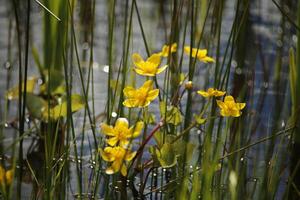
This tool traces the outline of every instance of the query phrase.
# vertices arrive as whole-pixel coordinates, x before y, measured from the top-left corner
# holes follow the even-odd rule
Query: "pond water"
[[[253,139],[269,135],[273,126],[278,126],[278,120],[274,121],[274,114],[276,107],[283,104],[280,120],[282,128],[286,126],[289,113],[289,107],[288,62],[288,51],[290,47],[294,46],[297,39],[294,34],[295,30],[288,21],[284,21],[277,7],[269,0],[256,0],[250,2],[250,14],[248,18],[249,27],[245,36],[245,65],[240,67],[235,59],[231,63],[232,83],[230,89],[233,93],[241,89],[240,84],[235,80],[243,80],[247,86],[247,112],[252,113],[249,117],[251,123],[256,123],[257,128],[253,130]],[[18,83],[18,67],[17,40],[12,6],[10,0],[0,0],[0,94],[0,107],[3,107],[5,103],[4,97],[6,89]],[[103,0],[98,0],[96,6],[94,45],[94,81],[95,91],[94,102],[96,115],[105,111],[108,69],[107,57],[108,35],[107,3]],[[160,5],[159,1],[149,0],[137,1],[140,11],[147,39],[150,41],[149,45],[153,51],[159,51],[164,43],[165,31],[162,24],[162,19],[159,11]],[[30,33],[31,46],[34,46],[41,51],[43,46],[42,35],[42,10],[33,0]],[[235,12],[235,1],[226,1],[222,24],[221,55],[224,54],[234,17]],[[138,23],[137,16],[133,15],[132,50],[146,56],[146,52]],[[87,129],[83,150],[83,170],[88,177],[93,169],[93,161],[90,157],[90,146],[88,138],[92,140],[92,133]],[[81,59],[85,51],[88,59],[90,44],[84,38],[84,28],[78,16],[75,17],[76,29]],[[122,44],[123,21],[125,1],[119,1],[116,10],[117,16],[116,21],[115,44]],[[6,120],[3,117],[5,112],[0,108],[0,121],[10,121],[15,119],[17,115],[17,102],[11,102]],[[213,71],[206,68],[197,71],[195,81],[199,87],[203,87],[205,76],[212,75]],[[82,112],[75,117],[77,142],[81,142],[83,114]],[[4,131],[5,140],[1,141],[5,144],[11,144],[15,136],[14,128],[8,127]],[[281,51],[280,87],[276,85],[275,70],[279,61],[277,55]],[[29,75],[36,75],[37,71],[32,55],[29,56]],[[167,20],[170,15],[170,4],[166,1],[164,6]],[[74,80],[74,91],[81,92],[80,82]],[[24,182],[23,186],[26,191],[31,191],[31,185]],[[24,141],[25,150],[31,143],[30,137]],[[114,69],[118,67],[121,56],[116,58]],[[74,176],[74,183],[69,191],[76,191],[76,182]],[[25,192],[23,198],[30,199],[30,192]],[[74,70],[74,77],[79,77],[77,70]],[[116,55],[121,55],[121,48],[116,51]],[[257,145],[253,151],[258,150],[263,146]],[[86,65],[83,58],[82,67],[87,69]],[[201,100],[196,98],[195,105]],[[75,165],[70,168],[75,171]],[[275,100],[280,98],[280,103]],[[209,81],[208,85],[213,85]],[[284,8],[288,11],[289,7]],[[90,97],[91,106],[92,101]]]

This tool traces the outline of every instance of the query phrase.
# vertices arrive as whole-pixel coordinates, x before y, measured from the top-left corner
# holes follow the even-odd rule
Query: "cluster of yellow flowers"
[[[0,183],[2,187],[7,186],[5,185],[10,185],[12,183],[13,177],[13,170],[11,169],[6,171],[1,165],[0,167]]]
[[[140,121],[136,125],[129,127],[128,119],[124,118],[117,119],[114,127],[106,124],[102,123],[101,127],[103,134],[107,136],[106,145],[108,146],[103,149],[99,149],[102,159],[112,164],[106,169],[106,174],[113,174],[120,171],[123,176],[127,176],[127,162],[131,161],[135,157],[137,152],[132,152],[130,149],[130,142],[135,138],[139,136],[142,129],[143,129],[144,123]],[[132,60],[134,64],[134,71],[138,74],[144,76],[153,77],[162,72],[169,66],[165,65],[161,67],[161,57],[168,57],[170,53],[173,53],[177,51],[177,44],[173,43],[172,45],[164,45],[161,52],[153,54],[145,61],[137,52],[132,55]],[[153,89],[153,80],[148,80],[139,88],[135,88],[128,86],[123,89],[123,93],[126,98],[123,103],[124,106],[130,108],[143,108],[148,106],[159,94],[159,89]],[[225,116],[232,116],[237,117],[241,115],[241,110],[245,107],[245,103],[235,103],[233,96],[226,96],[224,102],[217,100],[217,104],[221,109],[220,115]],[[207,56],[207,49],[198,49],[185,46],[183,51],[187,54],[205,63],[216,61],[211,57]],[[210,87],[207,91],[198,91],[199,94],[205,97],[213,97],[211,96],[219,97],[225,95],[225,92],[219,91]]]
[[[141,121],[134,126],[129,127],[128,119],[124,118],[117,118],[116,122],[114,127],[106,124],[102,122],[101,127],[102,133],[108,137],[106,143],[109,145],[103,149],[105,150],[99,149],[101,157],[106,161],[112,163],[106,170],[106,174],[113,174],[120,171],[123,176],[127,176],[127,170],[126,161],[131,161],[135,157],[136,153],[130,150],[130,144],[131,140],[139,136],[144,125]]]
[[[168,57],[170,53],[173,53],[177,51],[177,44],[173,43],[172,45],[164,45],[161,52],[153,54],[145,61],[137,52],[132,55],[132,60],[135,66],[134,71],[139,75],[152,77],[157,75],[164,71],[168,66],[166,65],[160,67],[161,61],[161,57]],[[124,95],[127,99],[123,103],[123,105],[130,108],[135,107],[145,107],[149,105],[151,101],[153,101],[159,94],[159,89],[153,89],[153,81],[148,79],[140,88],[136,89],[130,86],[125,87],[123,91]],[[192,57],[196,58],[201,61],[206,63],[209,62],[215,62],[213,58],[207,56],[207,49],[201,49],[191,48],[188,46],[184,47],[184,52],[189,55],[191,54]]]
[[[219,107],[221,116],[228,117],[230,116],[235,117],[239,117],[241,114],[241,110],[247,105],[244,103],[236,103],[233,97],[229,95],[230,96],[225,96],[225,97],[224,101],[218,100],[217,99],[217,104]],[[212,88],[209,88],[207,91],[199,90],[197,93],[207,98],[212,97],[219,97],[224,96],[226,92],[224,91],[220,91],[216,89]]]

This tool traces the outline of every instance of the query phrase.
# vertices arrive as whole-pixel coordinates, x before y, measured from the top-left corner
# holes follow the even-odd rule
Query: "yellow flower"
[[[192,48],[192,50],[189,46],[185,46],[184,48],[184,52],[189,55],[190,55],[191,53],[192,57],[196,58],[200,61],[207,63],[211,62],[215,62],[215,60],[211,57],[207,56],[207,51],[206,49],[202,49]]]
[[[246,105],[246,103],[236,103],[233,97],[231,96],[226,96],[223,102],[219,100],[217,100],[217,104],[220,108],[221,109],[220,114],[225,117],[229,116],[238,117],[241,115],[241,111]]]
[[[173,53],[177,51],[177,43],[173,43],[171,46],[171,50],[170,47],[170,45],[164,45],[161,52],[160,53],[159,52],[160,56],[164,57],[168,57],[169,55],[169,53]]]
[[[198,94],[204,97],[211,97],[213,96],[217,97],[225,95],[226,92],[220,91],[216,89],[212,88],[210,88],[206,91],[201,90],[197,91]]]
[[[135,157],[136,153],[137,152],[131,152],[130,150],[122,148],[123,147],[117,146],[115,147],[107,147],[103,149],[105,150],[99,149],[101,157],[106,161],[108,162],[112,162],[112,164],[106,169],[106,173],[109,174],[113,174],[120,171],[123,176],[126,176],[127,174],[127,170],[126,163],[123,161],[130,161]]]
[[[134,70],[137,73],[144,76],[155,76],[155,75],[160,73],[166,69],[167,67],[167,65],[163,66],[164,67],[159,68],[159,66],[161,62],[161,58],[160,54],[155,54],[151,55],[145,62],[143,59],[138,53],[134,53],[132,56],[132,59],[135,66]]]
[[[153,87],[153,81],[149,80],[143,84],[143,86],[137,89],[134,88],[129,86],[125,87],[123,91],[124,94],[127,99],[123,102],[123,105],[130,108],[133,107],[145,107],[149,105],[151,101],[152,101],[158,96],[159,92],[159,90],[157,89],[152,89]]]
[[[144,124],[140,120],[135,126],[131,126],[129,129],[129,124],[127,119],[125,118],[118,118],[116,122],[114,127],[111,126],[104,123],[101,124],[101,128],[103,133],[111,138],[107,139],[107,143],[111,146],[115,146],[119,141],[119,145],[123,147],[127,146],[131,138],[135,138],[139,136]]]
[[[1,165],[0,167],[0,184],[3,185],[10,185],[12,183],[13,175],[13,170],[11,169],[6,171]]]

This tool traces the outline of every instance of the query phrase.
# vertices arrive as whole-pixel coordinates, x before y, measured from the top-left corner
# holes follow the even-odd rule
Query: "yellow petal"
[[[128,99],[124,101],[123,104],[125,106],[130,108],[138,106],[138,103],[136,99]]]
[[[12,182],[13,178],[13,170],[11,169],[12,170],[8,170],[6,173],[6,182],[9,186]]]
[[[128,130],[128,124],[129,124],[127,119],[125,118],[118,118],[116,122],[115,127],[116,129],[123,128],[127,128]]]
[[[114,159],[110,154],[104,151],[100,148],[99,150],[100,154],[103,159],[104,160],[108,162],[112,162]]]
[[[160,56],[167,57],[168,57],[169,50],[169,46],[168,45],[164,45],[161,52],[160,51]]]
[[[220,108],[220,109],[224,110],[228,108],[227,107],[225,103],[219,100],[217,100],[217,104]]]
[[[211,57],[206,56],[204,57],[198,57],[199,60],[206,63],[212,63],[210,62],[214,63],[216,61]]]
[[[145,82],[144,83],[141,88],[149,90],[149,88],[152,88],[153,82],[152,80],[149,80]]]
[[[246,103],[237,103],[237,105],[240,110],[243,109],[246,105]]]
[[[226,96],[224,100],[224,102],[235,102],[234,98],[233,97],[229,95],[230,96]]]
[[[124,148],[127,148],[129,143],[129,141],[124,139],[125,140],[120,140],[120,146]]]
[[[169,65],[166,65],[158,69],[157,70],[156,74],[158,74],[164,71],[168,66]]]
[[[155,64],[153,65],[157,67],[160,63],[161,61],[161,58],[159,54],[152,54],[147,60],[146,62],[151,62],[149,63]]]
[[[159,93],[159,89],[155,89],[150,91],[149,91],[147,96],[147,100],[150,101],[154,100],[158,95]]]
[[[222,96],[223,96],[227,93],[224,91],[225,92],[216,90],[215,96],[217,97]]]
[[[131,161],[135,156],[137,152],[130,152],[132,153],[128,152],[127,151],[125,158],[126,161]]]
[[[123,91],[124,95],[127,97],[131,97],[135,95],[135,91],[136,91],[133,87],[129,86],[128,86],[124,88]]]
[[[225,112],[225,110],[221,109],[220,114],[221,116],[228,117],[229,116],[228,113]]]
[[[132,135],[133,138],[135,138],[139,136],[141,132],[142,128],[143,130],[144,124],[142,121],[139,121],[135,126],[131,127],[131,131],[129,132],[133,132]]]
[[[177,51],[177,43],[173,43],[171,47],[171,51],[172,53]]]
[[[103,133],[104,134],[110,136],[114,136],[115,134],[113,127],[108,125],[104,123],[101,124],[101,129]]]
[[[204,97],[209,97],[210,96],[209,93],[202,90],[197,91],[198,94]]]
[[[123,162],[123,160],[119,159],[117,160],[115,160],[112,164],[111,166],[114,171],[117,172],[120,170],[121,165]]]
[[[189,55],[191,51],[191,50],[190,46],[185,46],[184,48],[184,52]]]
[[[134,68],[134,71],[138,74],[144,76],[152,76],[150,77],[155,76],[155,71],[154,73],[150,73],[145,71],[142,69]]]
[[[117,138],[119,137],[114,137],[107,139],[106,142],[108,144],[111,146],[115,146],[117,143],[119,139]]]
[[[123,176],[127,176],[127,168],[124,163],[121,168],[121,173]]]
[[[140,104],[139,107],[145,107],[149,106],[151,102],[148,100],[147,100],[142,103],[144,104]]]
[[[141,66],[144,62],[143,58],[137,53],[134,53],[132,56],[133,63],[138,67],[142,67]]]
[[[196,51],[197,53],[197,57],[198,59],[206,57],[207,53],[207,50],[205,49],[198,49],[198,51],[197,51],[196,47],[194,50],[196,55]]]
[[[230,115],[234,117],[239,117],[241,114],[242,113],[238,110],[231,110]]]

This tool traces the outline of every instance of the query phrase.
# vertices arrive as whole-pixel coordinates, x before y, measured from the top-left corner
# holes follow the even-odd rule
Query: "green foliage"
[[[180,124],[182,121],[182,117],[179,109],[178,108],[171,105],[166,106],[166,103],[164,102],[160,102],[160,111],[162,118],[164,118],[166,122],[167,123],[175,125],[175,126]]]

